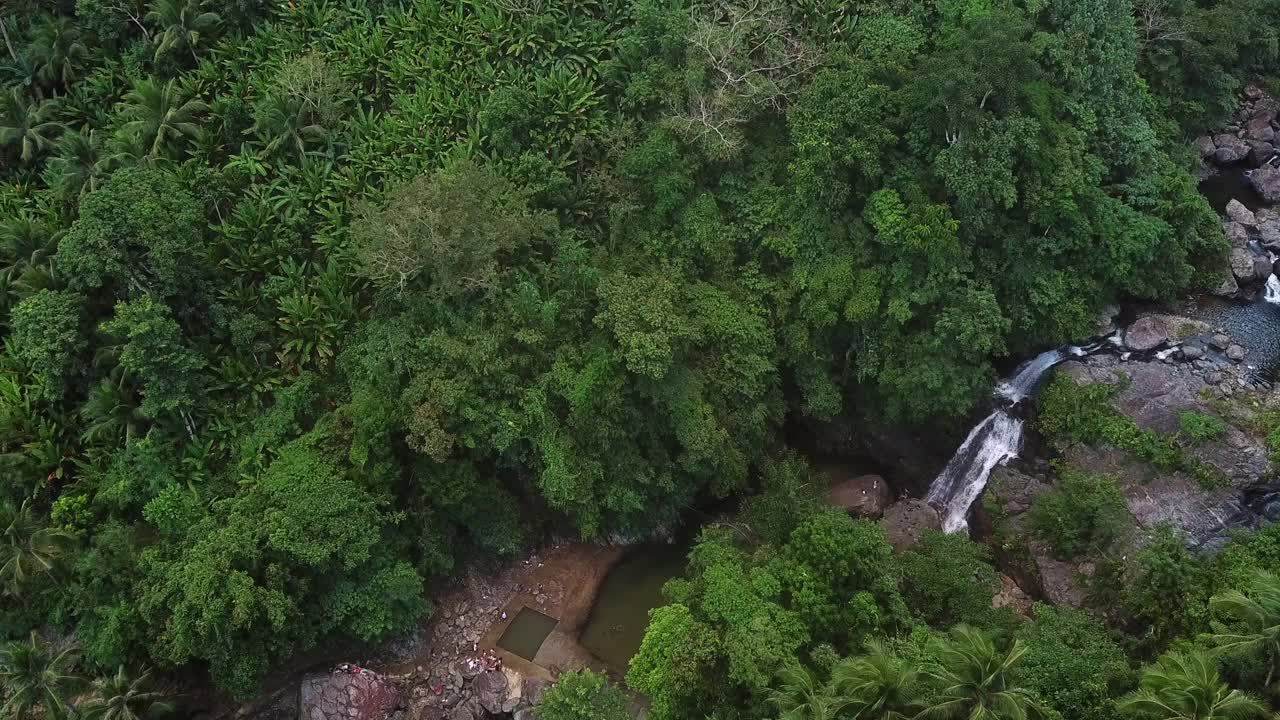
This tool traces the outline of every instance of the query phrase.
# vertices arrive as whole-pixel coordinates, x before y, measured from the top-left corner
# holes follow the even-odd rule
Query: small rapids
[[[944,532],[955,533],[968,529],[966,518],[970,507],[984,489],[991,473],[994,469],[1018,456],[1022,446],[1023,421],[1009,414],[1013,407],[1033,393],[1049,369],[1072,357],[1083,357],[1103,347],[1103,342],[1084,347],[1069,346],[1044,352],[1019,366],[1011,376],[997,384],[994,395],[1001,405],[971,431],[955,454],[930,486],[926,501],[941,511]],[[1280,280],[1276,288],[1280,294]]]
[[[1266,283],[1263,295],[1263,299],[1268,303],[1280,305],[1280,277],[1273,273],[1268,279]]]

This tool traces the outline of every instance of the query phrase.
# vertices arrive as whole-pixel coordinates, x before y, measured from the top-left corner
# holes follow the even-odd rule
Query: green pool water
[[[556,626],[557,620],[535,610],[526,607],[521,610],[507,627],[497,642],[498,646],[523,658],[532,661],[546,638]]]
[[[649,621],[649,611],[666,603],[660,591],[666,581],[684,572],[688,547],[684,544],[644,546],[632,552],[611,571],[599,589],[590,617],[579,639],[580,643],[596,657],[619,670],[625,670],[639,648]]]

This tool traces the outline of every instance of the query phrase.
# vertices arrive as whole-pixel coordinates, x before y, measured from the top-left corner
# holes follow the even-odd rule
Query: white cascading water
[[[997,409],[974,428],[942,471],[931,484],[926,501],[941,511],[944,532],[953,533],[966,530],[968,509],[982,492],[994,468],[1016,457],[1022,448],[1023,422],[1002,409]],[[1030,395],[1048,370],[1068,358],[1086,355],[1099,346],[1084,348],[1071,346],[1044,352],[1019,366],[1012,376],[997,385],[995,395],[1007,406],[1015,405]],[[1276,288],[1280,294],[1280,281]]]
[[[1086,349],[1074,346],[1044,352],[1019,366],[1012,377],[997,383],[995,394],[997,398],[1001,398],[1015,404],[1028,397],[1034,390],[1044,373],[1070,356],[1080,357],[1089,353]]]
[[[1275,273],[1269,276],[1265,286],[1263,298],[1267,302],[1273,304],[1280,304],[1280,278]]]
[[[982,491],[993,468],[1017,456],[1021,449],[1023,422],[998,409],[976,426],[931,486],[926,500],[941,511],[944,533],[957,533],[967,528],[966,517],[970,506]]]

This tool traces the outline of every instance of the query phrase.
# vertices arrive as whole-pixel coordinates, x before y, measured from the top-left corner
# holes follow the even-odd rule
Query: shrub
[[[1018,672],[1018,680],[1026,687],[1035,691],[1062,714],[1063,720],[1110,720],[1116,716],[1113,698],[1133,687],[1133,676],[1124,653],[1102,624],[1090,614],[1079,610],[1036,604],[1034,621],[1023,626],[1018,633],[1028,649]]]
[[[1181,433],[1193,443],[1198,444],[1214,440],[1225,434],[1227,428],[1225,423],[1216,416],[1192,410],[1178,412],[1178,420]]]
[[[1164,472],[1183,471],[1195,478],[1203,488],[1210,489],[1224,485],[1229,481],[1222,472],[1189,456],[1178,443],[1176,437],[1164,435],[1141,427],[1130,418],[1117,411],[1108,403],[1123,387],[1101,384],[1078,385],[1069,377],[1058,375],[1041,396],[1038,426],[1047,437],[1057,442],[1105,443],[1134,454]],[[1190,420],[1198,433],[1210,432],[1210,423],[1198,420]]]
[[[901,593],[909,609],[928,624],[946,626],[962,623],[978,626],[989,626],[999,619],[991,606],[992,597],[999,585],[987,548],[961,535],[950,535],[931,530],[923,533],[919,544],[899,557]]]
[[[1176,638],[1188,636],[1206,629],[1208,617],[1208,599],[1213,589],[1205,563],[1190,553],[1183,538],[1167,524],[1156,529],[1152,537],[1137,555],[1136,564],[1125,576],[1127,587],[1124,593],[1125,608],[1134,620],[1133,626],[1140,630],[1139,640],[1146,650],[1162,651]]]
[[[621,691],[606,681],[605,677],[585,669],[562,674],[555,685],[546,691],[538,705],[536,714],[539,720],[627,720],[627,699]]]
[[[1113,542],[1126,525],[1128,514],[1124,497],[1111,479],[1105,476],[1082,473],[1070,472],[1065,474],[1055,489],[1036,498],[1030,509],[1030,527],[1036,539],[1048,545],[1059,558],[1068,559],[1102,552]]]

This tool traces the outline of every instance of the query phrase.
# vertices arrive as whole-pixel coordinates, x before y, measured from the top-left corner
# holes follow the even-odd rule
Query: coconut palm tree
[[[843,704],[842,700],[831,693],[830,688],[819,680],[808,670],[799,666],[793,666],[778,672],[779,684],[769,692],[769,701],[779,710],[779,720],[831,720],[841,708]]]
[[[132,90],[125,96],[123,113],[126,120],[122,131],[143,153],[143,158],[150,159],[173,156],[178,141],[196,136],[198,132],[197,115],[208,110],[208,106],[200,100],[185,98],[173,79],[161,84],[149,79],[144,79],[137,82]]]
[[[198,64],[196,49],[204,39],[210,36],[217,28],[221,22],[220,15],[205,10],[200,0],[155,0],[145,18],[159,29],[155,36],[156,44],[154,60],[158,61],[162,56],[171,51],[187,51]]]
[[[84,442],[92,443],[122,439],[127,443],[141,431],[147,420],[141,413],[136,395],[123,376],[120,383],[105,377],[100,383],[89,390],[88,397],[79,412],[85,424],[81,437]]]
[[[86,131],[68,132],[62,135],[55,144],[55,153],[46,160],[45,181],[49,187],[58,189],[64,199],[78,198],[98,188],[105,169],[97,141],[97,130],[90,129]]]
[[[1218,652],[1248,658],[1266,670],[1264,685],[1271,693],[1280,689],[1275,686],[1280,682],[1277,672],[1280,668],[1280,578],[1268,572],[1257,571],[1246,589],[1247,594],[1238,590],[1231,590],[1213,596],[1210,601],[1211,611],[1229,620],[1229,627],[1218,628],[1223,631],[1205,636]]]
[[[1123,712],[1163,720],[1240,720],[1267,714],[1267,709],[1261,701],[1245,693],[1231,689],[1221,680],[1214,657],[1204,652],[1181,653],[1170,651],[1142,671],[1138,690],[1117,702],[1117,708]]]
[[[49,224],[24,215],[16,215],[10,218],[0,221],[0,275],[11,283],[23,275],[29,268],[47,266],[56,251],[61,233]]]
[[[6,503],[0,506],[0,594],[16,597],[20,597],[33,577],[51,574],[56,568],[59,560],[71,546],[74,538],[63,530],[42,526],[29,506],[27,501],[17,507]]]
[[[72,672],[78,658],[74,647],[69,645],[59,650],[42,641],[33,631],[28,641],[11,641],[0,648],[0,687],[6,688],[9,694],[7,702],[0,708],[0,717],[15,717],[20,719],[32,716],[36,707],[43,708],[44,717],[50,720],[62,720],[69,717],[68,698],[80,685],[80,679]]]
[[[264,144],[264,152],[270,156],[282,151],[300,162],[305,162],[309,145],[323,141],[327,134],[325,127],[314,121],[304,106],[304,99],[298,96],[271,93],[262,99],[256,112],[256,123],[250,131],[258,136]]]
[[[36,67],[36,77],[46,86],[52,88],[60,87],[67,88],[76,80],[89,55],[80,30],[74,21],[69,17],[58,15],[49,15],[35,27],[32,43],[28,47],[28,54]]]
[[[18,87],[11,87],[8,92],[0,95],[0,146],[18,149],[20,162],[26,164],[31,162],[51,144],[53,137],[63,126],[53,119],[56,108],[55,102],[31,103]]]
[[[935,642],[936,661],[924,670],[924,674],[934,680],[940,687],[937,702],[921,711],[918,717],[946,719],[966,717],[970,720],[1022,720],[1045,717],[1044,708],[1030,692],[1013,684],[1012,674],[1025,652],[1024,646],[1017,640],[1006,650],[998,648],[987,633],[961,624],[953,629],[949,638]]]
[[[892,655],[881,643],[874,641],[868,645],[868,653],[860,657],[848,658],[838,663],[832,671],[831,684],[837,695],[845,699],[843,709],[857,720],[905,720],[914,716],[921,710],[913,695],[918,673],[906,667],[902,661]]]
[[[144,668],[136,677],[131,677],[121,665],[114,675],[94,680],[93,685],[94,697],[79,707],[80,715],[86,720],[152,720],[170,715],[175,708],[167,693],[155,687],[150,671]]]

